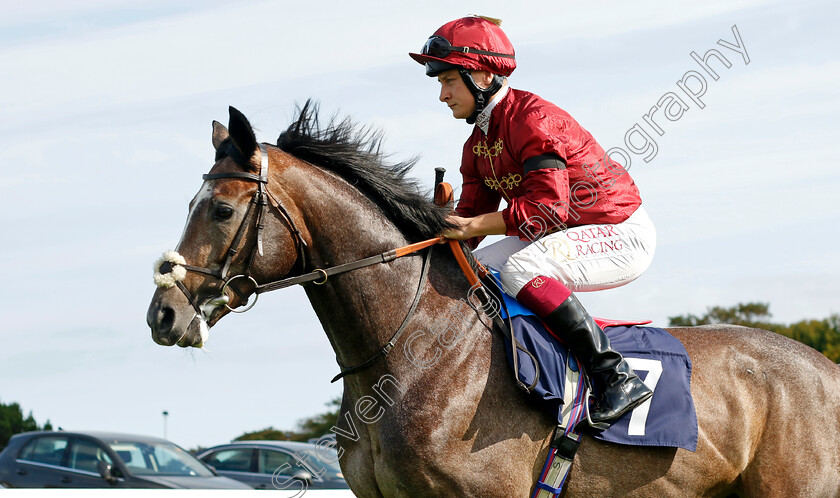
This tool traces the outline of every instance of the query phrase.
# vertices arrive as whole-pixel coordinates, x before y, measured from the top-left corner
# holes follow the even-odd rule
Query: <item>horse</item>
[[[506,359],[504,340],[484,310],[468,303],[471,287],[446,245],[436,244],[406,256],[332,273],[326,270],[437,236],[447,225],[445,210],[434,206],[407,175],[414,161],[389,163],[380,150],[381,136],[346,119],[320,125],[316,105],[307,102],[275,145],[259,144],[246,117],[231,106],[228,127],[213,121],[214,164],[190,206],[186,226],[175,252],[156,266],[156,278],[170,279],[155,291],[146,318],[157,344],[202,347],[212,326],[231,311],[250,309],[261,291],[301,282],[343,370],[343,397],[336,432],[342,470],[353,493],[363,497],[469,496],[510,497],[532,494],[557,423],[517,387]],[[667,328],[684,346],[693,364],[690,384],[698,421],[697,450],[611,445],[584,434],[566,482],[565,496],[840,496],[840,368],[813,349],[769,331],[730,325]]]

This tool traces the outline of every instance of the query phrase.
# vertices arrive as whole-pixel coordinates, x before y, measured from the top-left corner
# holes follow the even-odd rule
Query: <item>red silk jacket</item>
[[[459,216],[470,217],[497,211],[503,197],[509,205],[502,211],[508,236],[518,235],[522,240],[532,240],[560,227],[593,224],[615,224],[626,220],[641,204],[639,191],[629,174],[621,165],[605,156],[605,151],[585,129],[564,110],[532,93],[511,89],[492,109],[487,136],[477,125],[464,147],[460,171],[463,177],[462,190],[456,211]],[[549,167],[525,172],[524,163],[531,157],[555,154],[565,164],[565,168]],[[482,238],[475,238],[468,243],[474,248]]]

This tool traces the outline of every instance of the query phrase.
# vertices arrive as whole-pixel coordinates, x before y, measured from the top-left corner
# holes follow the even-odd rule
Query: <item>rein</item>
[[[312,282],[316,285],[323,285],[329,277],[373,265],[391,262],[396,259],[416,252],[444,241],[445,237],[438,237],[384,252],[378,255],[324,269],[317,269],[309,273],[269,283],[256,286],[256,294]]]

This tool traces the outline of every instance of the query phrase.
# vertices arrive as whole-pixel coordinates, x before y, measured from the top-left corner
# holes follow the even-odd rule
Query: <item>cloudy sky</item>
[[[0,402],[17,401],[41,423],[48,419],[66,429],[106,429],[162,436],[162,410],[169,410],[168,438],[186,447],[214,445],[268,426],[291,429],[300,418],[321,412],[341,388],[328,382],[337,370],[329,343],[300,288],[265,295],[250,313],[227,317],[212,330],[207,352],[159,347],[152,342],[144,317],[153,290],[152,261],[178,242],[190,201],[212,163],[211,120],[226,122],[228,104],[247,114],[262,141],[272,142],[291,119],[295,105],[310,97],[320,100],[323,115],[338,113],[385,130],[385,148],[396,160],[422,155],[413,175],[431,187],[434,166],[445,166],[456,184],[460,150],[471,129],[437,101],[438,87],[405,53],[417,50],[438,25],[472,12],[500,18],[516,48],[519,67],[510,80],[512,86],[533,91],[567,110],[606,147],[629,149],[624,136],[636,126],[654,140],[656,153],[630,153],[630,169],[658,231],[658,251],[649,271],[624,288],[580,296],[595,316],[650,319],[663,326],[671,316],[749,301],[768,302],[775,321],[788,322],[840,313],[840,264],[837,260],[840,172],[835,166],[840,94],[836,1],[597,2],[459,3],[430,1],[408,7],[398,2],[321,2],[158,0],[39,0],[4,4],[0,27],[0,196],[8,210],[2,210],[2,320],[0,324]],[[689,108],[675,121],[658,118],[661,136],[643,118],[669,91],[684,99]],[[729,62],[710,61],[719,78],[715,80],[690,57],[714,48]],[[704,77],[705,91],[697,103],[682,92],[679,80],[699,91],[691,70]],[[741,38],[745,55],[726,47],[737,45],[733,25]]]

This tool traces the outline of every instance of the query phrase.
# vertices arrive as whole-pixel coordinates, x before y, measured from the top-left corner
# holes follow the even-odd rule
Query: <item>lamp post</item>
[[[168,439],[167,436],[167,418],[169,414],[169,412],[165,410],[162,413],[163,417],[164,437],[164,439]]]

